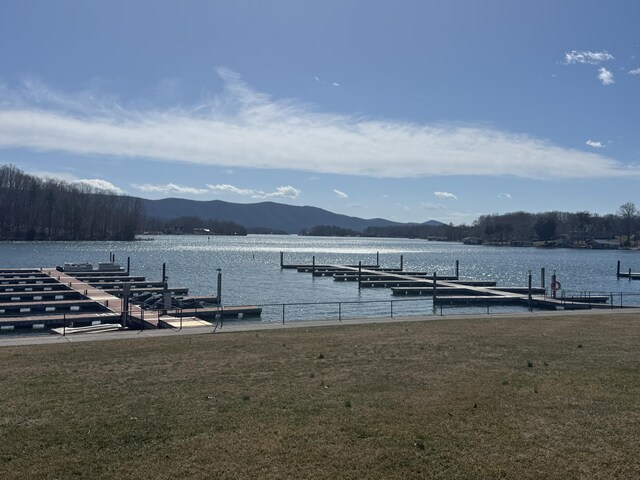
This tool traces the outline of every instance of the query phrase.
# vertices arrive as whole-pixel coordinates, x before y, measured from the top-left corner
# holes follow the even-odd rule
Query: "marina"
[[[131,276],[128,272],[112,262],[109,270],[95,270],[87,263],[83,271],[71,265],[68,272],[65,267],[33,269],[0,269],[0,326],[1,330],[51,328],[55,333],[59,327],[65,334],[68,327],[70,332],[89,331],[82,328],[106,324],[123,328],[181,328],[191,326],[215,325],[221,318],[259,317],[262,310],[258,307],[236,306],[225,308],[219,303],[219,297],[188,297],[188,288],[181,287],[169,288],[166,276],[163,282],[148,282],[144,276]],[[112,331],[112,328],[99,328],[98,331]],[[153,304],[143,302],[156,298]]]
[[[7,242],[0,251],[0,265],[4,266],[0,288],[0,303],[83,299],[86,291],[96,298],[110,299],[107,312],[90,312],[88,308],[49,312],[5,314],[1,317],[52,317],[58,323],[61,315],[87,325],[100,320],[93,315],[112,315],[114,310],[122,312],[122,290],[128,285],[130,298],[144,307],[129,307],[132,316],[144,317],[144,325],[131,318],[131,328],[157,328],[160,308],[148,308],[153,304],[160,307],[165,293],[171,293],[173,298],[207,298],[209,306],[198,305],[198,314],[213,326],[221,319],[208,316],[229,309],[229,319],[265,323],[330,319],[374,317],[426,315],[444,315],[520,312],[536,307],[537,296],[551,300],[550,275],[555,269],[561,287],[556,293],[560,304],[587,303],[597,308],[640,306],[638,283],[616,275],[616,263],[620,259],[623,271],[638,264],[638,253],[633,251],[605,251],[568,249],[502,248],[407,239],[331,238],[268,235],[251,235],[244,237],[170,236],[166,235],[135,242]],[[103,262],[111,250],[125,266],[118,271],[59,272],[50,267],[51,277],[33,266],[62,265],[70,259],[80,259],[95,266]],[[261,316],[245,315],[235,316],[232,307],[261,307]],[[217,273],[223,276],[224,303],[220,307],[210,301],[217,296]],[[464,291],[459,286],[497,288],[503,295]],[[532,306],[528,301],[528,271],[532,273]],[[189,316],[170,315],[185,325]],[[435,303],[432,283],[434,270],[437,274]],[[542,266],[547,270],[545,286],[539,273]],[[492,298],[511,295],[525,297],[527,301],[511,298]],[[16,333],[27,332],[31,327],[27,321],[25,329],[17,327]],[[176,302],[174,310],[187,310],[186,302],[180,308]],[[281,269],[280,252],[287,257]],[[358,285],[358,264],[363,267]],[[133,268],[126,263],[129,256],[133,261]],[[449,287],[443,282],[454,282],[456,286]],[[308,282],[300,272],[308,272]],[[349,267],[337,270],[329,266]],[[1,333],[11,333],[7,326]]]

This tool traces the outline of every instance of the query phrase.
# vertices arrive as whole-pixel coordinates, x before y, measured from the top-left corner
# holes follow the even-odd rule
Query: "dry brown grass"
[[[640,360],[638,349],[640,320],[626,314],[522,319],[461,320],[350,326],[186,337],[9,348],[0,349],[0,478],[562,478],[637,478],[640,474]]]

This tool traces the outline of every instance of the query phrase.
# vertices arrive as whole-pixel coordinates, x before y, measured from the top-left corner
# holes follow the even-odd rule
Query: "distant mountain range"
[[[148,216],[163,219],[169,219],[187,216],[198,217],[204,220],[231,221],[248,229],[263,228],[293,233],[319,225],[334,225],[338,227],[361,231],[369,227],[380,227],[410,225],[378,218],[366,219],[333,213],[320,208],[307,206],[294,206],[270,202],[265,202],[249,204],[241,204],[226,202],[218,200],[208,201],[200,201],[172,198],[157,200],[141,199]],[[433,226],[444,225],[436,220],[430,220],[422,224]]]

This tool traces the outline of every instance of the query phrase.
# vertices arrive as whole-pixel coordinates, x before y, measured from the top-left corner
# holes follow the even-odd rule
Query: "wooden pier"
[[[328,276],[339,282],[357,282],[359,288],[388,288],[394,296],[425,295],[431,296],[435,305],[457,305],[461,306],[490,305],[522,305],[530,308],[571,310],[597,308],[614,308],[606,303],[611,299],[607,296],[578,296],[554,298],[546,296],[546,289],[531,286],[531,274],[529,273],[529,285],[525,287],[513,286],[498,287],[494,281],[472,281],[459,279],[459,261],[455,265],[455,275],[444,276],[434,273],[381,268],[379,264],[366,266],[359,265],[330,265],[317,264],[314,259],[312,265],[285,265],[281,253],[281,265],[283,269],[291,268],[301,272],[311,273],[315,276]]]
[[[119,323],[122,315],[110,308],[107,303],[91,298],[85,293],[69,285],[75,280],[54,269],[1,269],[0,274],[0,329],[58,327],[90,325],[96,323]]]
[[[180,327],[209,325],[221,318],[258,317],[262,314],[261,308],[252,306],[225,307],[218,304],[217,297],[180,297],[188,294],[188,288],[178,287],[169,288],[166,282],[149,281],[143,276],[134,276],[124,270],[95,270],[83,272],[66,272],[61,268],[43,268],[39,269],[0,269],[0,329],[32,328],[79,327],[101,324],[116,324],[124,327],[151,328],[172,327],[179,323]],[[145,310],[138,299],[146,299],[154,295],[162,299],[160,310]],[[177,297],[178,305],[164,304],[164,294]],[[206,305],[198,308],[181,308],[180,303],[183,299],[190,305]],[[215,305],[207,307],[204,300]]]

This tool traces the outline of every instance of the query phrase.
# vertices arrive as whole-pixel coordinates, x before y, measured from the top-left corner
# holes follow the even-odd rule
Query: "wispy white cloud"
[[[512,195],[508,193],[504,192],[506,193],[502,193],[498,194],[497,198],[502,199],[512,199]]]
[[[40,170],[31,170],[27,169],[26,172],[32,175],[47,179],[56,179],[72,183],[77,181],[81,179],[77,175],[67,172],[60,172]]]
[[[458,199],[458,197],[454,194],[449,192],[441,191],[435,191],[434,194],[436,197],[444,199]]]
[[[397,178],[423,176],[452,175],[511,176],[546,179],[548,171],[554,171],[554,178],[591,178],[639,174],[638,169],[596,153],[564,148],[544,140],[483,125],[439,124],[422,124],[392,120],[377,120],[341,114],[322,113],[312,107],[290,100],[276,100],[251,88],[233,71],[219,69],[226,86],[221,94],[190,107],[178,106],[171,109],[144,109],[121,105],[117,98],[100,96],[94,92],[68,95],[50,90],[41,85],[26,85],[19,89],[0,89],[0,148],[26,148],[37,152],[58,151],[80,156],[100,155],[237,168],[259,168],[307,171],[316,174],[324,173]]]
[[[96,190],[99,190],[111,193],[124,194],[124,190],[123,190],[112,183],[108,181],[100,179],[81,179],[73,181],[75,184],[84,185]]]
[[[594,65],[606,61],[613,60],[615,57],[606,51],[593,52],[589,51],[574,51],[569,52],[565,53],[564,62],[566,64],[590,64]]]
[[[130,185],[141,192],[150,193],[156,193],[169,194],[173,193],[184,194],[191,194],[196,195],[209,193],[209,190],[205,188],[200,188],[178,185],[173,183],[161,184],[147,184],[149,183],[140,184],[134,183]]]
[[[274,192],[264,194],[264,198],[288,198],[295,199],[299,197],[302,191],[289,185],[286,186],[281,186],[277,187],[276,191]]]
[[[422,202],[420,205],[421,208],[427,210],[439,210],[448,208],[445,205],[437,203],[427,202]]]
[[[340,84],[337,82],[333,82],[332,85],[334,87],[340,87]]]
[[[240,188],[227,184],[207,184],[207,187],[212,191],[218,193],[229,193],[244,196],[248,196],[255,199],[280,198],[289,198],[294,199],[299,197],[301,193],[300,190],[289,185],[277,187],[275,191],[271,192],[266,192],[259,190]]]
[[[412,210],[411,209],[409,206],[399,203],[395,203],[394,206],[400,209],[404,212],[408,212]]]
[[[640,68],[635,68],[637,69],[630,70],[628,73],[628,74],[635,75],[640,75]]]
[[[83,179],[74,174],[67,172],[55,172],[39,170],[29,170],[28,173],[42,178],[55,179],[81,186],[85,186],[95,190],[101,190],[109,193],[122,194],[126,193],[124,190],[110,182],[103,179]]]
[[[253,196],[256,192],[255,190],[238,188],[238,187],[228,184],[207,184],[207,187],[212,191],[219,193],[228,193],[240,195],[245,196]]]
[[[344,192],[337,189],[334,189],[333,191],[336,195],[338,198],[342,198],[344,199],[348,198],[348,194]]]
[[[585,142],[586,145],[591,147],[594,148],[606,148],[606,145],[599,141],[594,141],[590,139]]]
[[[614,83],[614,76],[612,72],[603,67],[601,67],[598,71],[598,78],[602,83],[604,85],[610,85]]]

